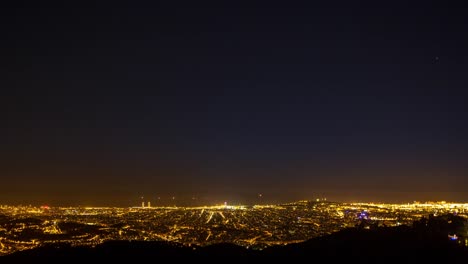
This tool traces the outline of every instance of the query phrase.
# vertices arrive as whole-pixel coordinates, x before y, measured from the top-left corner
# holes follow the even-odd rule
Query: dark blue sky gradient
[[[6,29],[2,35],[2,72],[6,73],[2,101],[0,141],[2,148],[0,203],[34,203],[109,205],[129,205],[137,203],[142,195],[155,204],[174,203],[172,196],[181,204],[196,198],[199,203],[230,202],[272,202],[323,197],[346,201],[371,201],[455,200],[467,202],[468,92],[468,28],[467,7],[453,3],[447,4],[438,3],[370,4],[354,2],[350,5],[304,5],[218,6],[151,4],[144,7],[136,4],[92,6],[28,6],[6,8],[2,19]]]

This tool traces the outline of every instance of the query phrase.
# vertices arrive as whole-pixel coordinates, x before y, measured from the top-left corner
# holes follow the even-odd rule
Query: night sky
[[[138,205],[142,196],[153,204],[216,203],[258,203],[291,201],[324,197],[337,201],[373,201],[402,202],[442,200],[468,202],[468,9],[451,1],[395,4],[393,0],[371,5],[354,1],[322,5],[317,1],[308,1],[308,5],[290,4],[237,5],[233,3],[203,6],[201,2],[164,4],[151,1],[146,6],[140,3],[95,5],[45,6],[42,0],[27,5],[2,8],[1,61],[2,83],[0,105],[0,204],[101,205]]]

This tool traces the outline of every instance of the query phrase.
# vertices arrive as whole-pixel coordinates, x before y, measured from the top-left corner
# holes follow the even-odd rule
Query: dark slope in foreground
[[[125,262],[139,260],[151,263],[185,261],[196,262],[201,261],[210,263],[237,262],[247,263],[279,260],[286,261],[291,260],[304,259],[311,263],[326,259],[330,262],[337,260],[345,260],[350,262],[387,261],[397,261],[401,262],[406,260],[423,261],[464,261],[468,260],[468,248],[455,241],[450,241],[447,236],[447,222],[442,221],[436,226],[427,224],[411,227],[404,226],[396,227],[383,227],[372,229],[347,229],[331,235],[313,239],[302,243],[272,247],[262,250],[252,250],[230,244],[221,244],[204,247],[184,247],[176,244],[160,242],[138,242],[118,241],[108,242],[94,248],[72,247],[66,245],[45,247],[17,253],[0,258],[0,263],[29,263],[45,261],[65,263],[105,261],[106,263],[113,262]]]

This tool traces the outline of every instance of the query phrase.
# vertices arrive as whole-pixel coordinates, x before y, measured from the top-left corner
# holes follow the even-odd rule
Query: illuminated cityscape
[[[249,206],[224,204],[215,206],[189,207],[132,207],[128,208],[106,207],[64,207],[0,206],[0,255],[6,255],[20,251],[57,243],[67,243],[73,246],[95,246],[107,241],[123,240],[130,241],[169,241],[189,246],[193,245],[204,246],[219,243],[233,243],[247,248],[260,249],[275,245],[283,245],[300,242],[336,232],[346,228],[354,228],[360,226],[365,229],[382,226],[390,226],[411,225],[422,218],[431,215],[455,214],[468,220],[468,204],[440,202],[399,204],[355,203],[341,203],[318,200],[316,201],[304,201],[275,205],[259,205]],[[467,228],[458,234],[447,234],[448,238],[457,239],[461,243],[467,245]]]
[[[4,75],[0,100],[0,263],[34,263],[39,259],[58,258],[60,263],[120,260],[124,257],[144,259],[186,257],[193,263],[228,262],[233,255],[237,263],[276,263],[279,254],[291,259],[302,254],[306,259],[343,257],[345,261],[378,261],[393,257],[397,264],[403,256],[414,257],[416,263],[432,262],[436,253],[443,261],[468,260],[468,5],[463,1],[368,1],[218,1],[214,3],[165,1],[96,2],[89,6],[81,1],[64,1],[59,5],[50,1],[5,1],[2,11],[1,71]]]

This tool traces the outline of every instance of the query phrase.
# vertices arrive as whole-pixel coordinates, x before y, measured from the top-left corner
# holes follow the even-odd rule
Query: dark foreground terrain
[[[455,217],[446,216],[441,218],[418,221],[411,227],[406,226],[392,227],[372,227],[367,230],[364,226],[343,230],[334,234],[295,244],[267,248],[263,250],[249,249],[229,244],[220,244],[204,247],[186,247],[171,243],[157,242],[116,241],[105,243],[94,248],[78,247],[71,247],[67,245],[56,245],[43,247],[32,250],[20,252],[0,258],[0,263],[40,263],[44,261],[50,263],[85,263],[106,262],[104,263],[143,261],[147,263],[165,263],[185,261],[196,263],[202,261],[206,263],[242,263],[288,261],[298,261],[311,263],[343,261],[355,263],[381,262],[396,261],[401,262],[414,261],[418,263],[429,262],[452,262],[465,263],[468,259],[468,249],[465,245],[465,237],[461,236],[456,240],[449,240],[447,233],[454,232],[466,232],[466,221]]]

